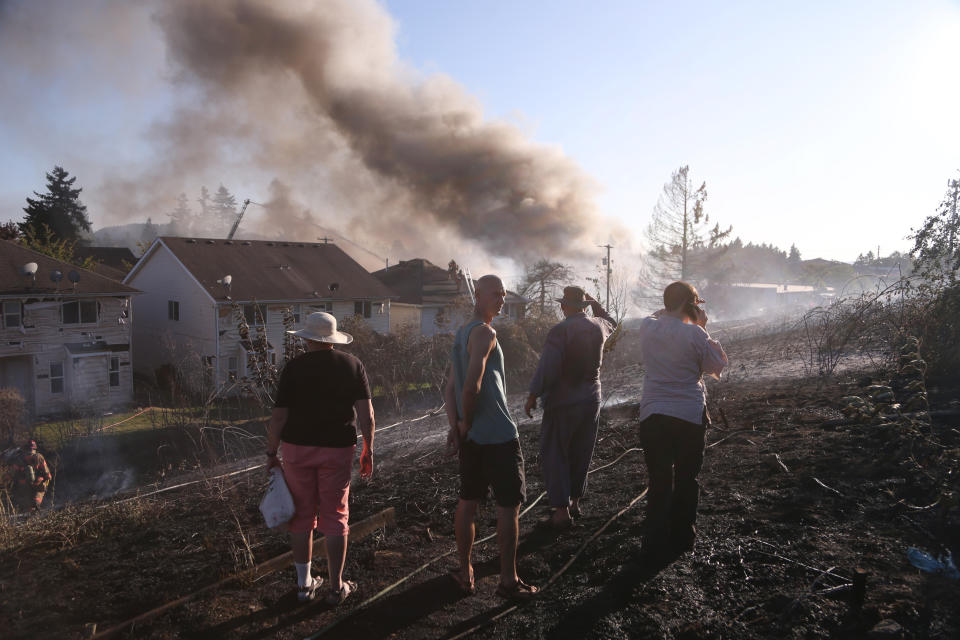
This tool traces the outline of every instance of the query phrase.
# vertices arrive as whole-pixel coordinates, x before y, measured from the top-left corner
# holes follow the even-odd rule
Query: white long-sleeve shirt
[[[728,360],[723,348],[699,325],[685,323],[679,319],[664,315],[659,317],[651,316],[641,321],[639,335],[641,358],[645,368],[645,374],[642,396],[637,417],[640,421],[654,414],[663,414],[697,424],[701,423],[706,402],[703,375],[711,375],[718,378]]]

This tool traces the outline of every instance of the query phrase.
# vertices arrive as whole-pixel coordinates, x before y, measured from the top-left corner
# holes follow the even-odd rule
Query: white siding
[[[420,331],[421,321],[421,307],[418,305],[399,303],[392,303],[390,306],[390,332],[395,333],[403,326],[411,326]]]
[[[81,362],[67,351],[65,344],[102,343],[109,345],[130,345],[132,317],[129,298],[102,297],[93,299],[99,304],[97,322],[65,325],[61,323],[61,306],[64,301],[92,299],[84,296],[63,295],[44,299],[24,299],[23,328],[0,329],[0,358],[5,378],[27,374],[30,387],[26,396],[28,408],[34,416],[49,415],[71,411],[97,411],[123,407],[133,401],[132,369],[129,351],[112,352],[111,356],[120,357],[120,387],[109,388],[109,356],[86,356],[86,360],[98,360],[99,364]],[[63,363],[63,391],[55,394],[51,388],[50,363]],[[128,313],[122,325],[120,321],[125,303]]]
[[[160,366],[167,364],[182,367],[199,357],[216,357],[214,305],[210,298],[165,246],[159,245],[126,283],[144,292],[137,299],[137,313],[133,337],[135,370],[152,376]],[[179,320],[171,320],[168,316],[168,301],[179,302]]]

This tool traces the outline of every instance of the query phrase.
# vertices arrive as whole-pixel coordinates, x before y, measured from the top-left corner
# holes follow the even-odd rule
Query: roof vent
[[[210,245],[214,245],[215,243],[215,241],[211,239],[206,241],[206,244]]]
[[[244,241],[240,244],[243,246],[249,246],[251,245],[250,241]]]
[[[227,240],[223,243],[226,245],[233,245],[233,241],[231,240]]]
[[[196,240],[192,238],[188,238],[190,239],[186,239],[186,243],[193,244],[197,243],[196,242]]]
[[[286,242],[284,242],[283,244],[282,242],[282,246],[286,247],[290,246],[290,243]]]
[[[306,246],[304,245],[306,244],[300,243],[298,244],[297,245],[297,246],[302,248]]]
[[[274,242],[267,242],[266,245],[269,246],[276,246],[276,243]]]

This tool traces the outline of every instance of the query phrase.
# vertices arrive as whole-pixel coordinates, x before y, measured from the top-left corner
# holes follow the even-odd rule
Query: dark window
[[[62,324],[94,324],[97,322],[98,310],[98,303],[94,300],[76,301],[64,302],[61,307],[62,319]]]
[[[64,389],[63,372],[63,366],[62,362],[57,362],[55,363],[50,363],[50,377],[51,393],[62,393]]]
[[[110,357],[109,380],[109,385],[112,387],[116,387],[120,386],[119,357]]]
[[[249,326],[261,326],[265,324],[266,318],[266,306],[259,304],[244,304],[244,316],[246,321]]]
[[[21,302],[3,302],[3,326],[6,328],[13,328],[21,326],[22,311]]]
[[[168,303],[168,319],[174,321],[179,321],[179,301],[170,300]]]
[[[372,314],[372,305],[370,301],[356,301],[354,307],[354,314],[366,318],[370,318]]]
[[[235,356],[229,356],[228,359],[227,371],[229,380],[233,381],[237,380],[238,376],[238,358]]]

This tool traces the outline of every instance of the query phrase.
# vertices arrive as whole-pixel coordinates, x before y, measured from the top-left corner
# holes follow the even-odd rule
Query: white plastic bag
[[[286,484],[280,468],[275,468],[271,470],[270,482],[266,493],[260,504],[260,510],[264,517],[268,527],[273,528],[285,524],[291,520],[295,512],[295,508],[292,497]]]

